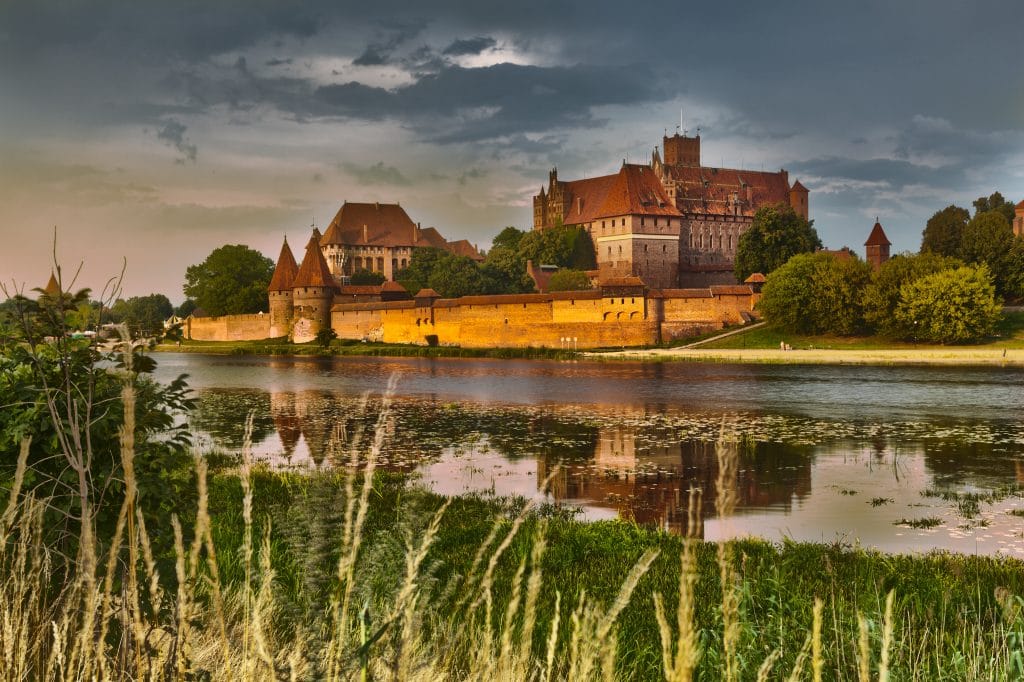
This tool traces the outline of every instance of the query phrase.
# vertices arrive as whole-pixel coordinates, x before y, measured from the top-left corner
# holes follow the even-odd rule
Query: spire
[[[43,290],[44,294],[52,298],[56,298],[60,297],[62,293],[61,288],[52,270],[49,280]]]
[[[886,235],[878,219],[876,217],[876,221],[870,234],[865,244],[867,246],[890,246],[891,244]]]
[[[268,287],[268,291],[274,292],[281,291],[288,291],[292,289],[295,278],[298,271],[298,267],[287,241],[287,237],[285,237],[277,263],[272,278]]]
[[[306,247],[305,255],[292,284],[293,288],[306,287],[335,287],[334,281],[320,247],[321,234],[318,229],[314,228],[312,236]]]

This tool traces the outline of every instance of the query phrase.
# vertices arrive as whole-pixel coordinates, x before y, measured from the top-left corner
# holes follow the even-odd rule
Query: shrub
[[[988,268],[983,265],[945,270],[926,276],[904,285],[900,292],[900,302],[895,311],[897,320],[905,330],[913,330],[912,339],[941,343],[959,343],[975,341],[991,334],[1000,315],[1000,307],[995,298],[995,291]]]

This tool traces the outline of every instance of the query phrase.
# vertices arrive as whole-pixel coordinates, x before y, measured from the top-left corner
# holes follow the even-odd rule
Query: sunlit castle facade
[[[533,198],[534,229],[545,229],[561,224],[586,228],[594,243],[598,267],[602,277],[639,276],[649,287],[660,288],[733,283],[733,264],[740,236],[751,226],[754,214],[762,207],[781,204],[790,206],[802,218],[809,218],[808,190],[798,181],[790,184],[787,171],[763,172],[711,167],[701,165],[700,136],[673,135],[663,137],[663,156],[656,147],[648,164],[624,164],[616,174],[571,181],[559,180],[555,169],[549,175],[549,183]]]

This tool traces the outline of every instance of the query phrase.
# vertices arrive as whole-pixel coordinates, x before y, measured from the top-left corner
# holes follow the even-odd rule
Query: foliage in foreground
[[[376,462],[390,422],[385,403],[372,433],[334,436],[331,458],[343,468],[336,473],[282,474],[256,470],[245,455],[239,473],[208,478],[204,461],[197,461],[199,504],[188,536],[177,519],[170,524],[177,557],[172,575],[163,574],[150,557],[149,538],[168,529],[151,527],[139,514],[132,475],[108,550],[88,576],[82,563],[55,555],[40,540],[41,502],[18,492],[26,471],[24,450],[6,510],[0,514],[0,618],[14,626],[1,631],[0,677],[132,679],[357,679],[365,671],[374,679],[590,680],[595,679],[829,679],[912,678],[936,680],[1012,677],[1020,662],[1020,563],[974,557],[886,557],[827,546],[793,545],[777,548],[761,542],[702,543],[697,496],[693,496],[686,538],[615,522],[584,524],[523,504],[508,506],[475,498],[445,499],[409,490],[394,477],[376,475]],[[721,443],[716,505],[724,519],[735,503],[736,447]],[[59,592],[47,587],[54,566],[67,560],[67,578]],[[128,439],[120,448],[125,472],[132,472],[135,455]]]

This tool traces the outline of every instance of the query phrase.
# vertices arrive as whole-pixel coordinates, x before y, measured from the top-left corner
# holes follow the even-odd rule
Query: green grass
[[[1024,595],[1024,566],[1011,559],[959,555],[895,556],[831,545],[786,542],[782,546],[748,539],[735,544],[736,565],[741,581],[741,657],[744,679],[753,677],[757,666],[776,646],[784,651],[776,671],[790,671],[811,626],[811,610],[816,596],[826,603],[824,642],[830,666],[825,679],[855,679],[857,612],[878,624],[886,592],[895,590],[899,648],[893,653],[896,679],[909,678],[912,669],[920,679],[961,679],[969,641],[996,650],[1003,645],[992,626],[1004,617],[995,596],[997,588]],[[620,674],[623,679],[662,680],[659,636],[651,605],[655,592],[664,595],[669,613],[676,608],[682,540],[677,536],[619,521],[584,523],[550,510],[545,521],[547,539],[535,650],[542,651],[557,592],[561,599],[563,637],[569,634],[568,614],[583,594],[606,603],[613,600],[627,572],[644,552],[653,548],[661,553],[619,617]],[[343,477],[337,474],[280,474],[261,472],[255,476],[254,517],[273,527],[272,555],[281,589],[283,621],[298,622],[323,608],[334,562],[335,531],[343,501]],[[398,582],[404,556],[402,537],[417,537],[427,519],[444,501],[440,496],[407,487],[399,476],[377,474],[364,539],[367,549],[361,566],[366,601],[380,601]],[[466,496],[452,500],[430,554],[432,601],[443,621],[450,606],[440,595],[468,571],[472,557],[487,536],[495,519],[514,515],[523,502]],[[721,673],[721,591],[715,544],[699,543],[696,617],[704,648],[696,679],[718,679]],[[211,511],[222,556],[236,555],[244,531],[239,512],[242,491],[236,477],[220,474],[212,480]],[[497,565],[494,593],[497,623],[511,597],[515,567],[528,555],[540,518],[531,517]],[[240,564],[225,568],[228,579],[241,580]],[[453,645],[453,657],[471,655]],[[916,526],[927,520],[903,521]]]
[[[225,342],[185,340],[179,345],[173,342],[160,344],[156,347],[156,351],[236,355],[273,355],[348,356],[429,357],[501,358],[514,359],[574,359],[578,354],[567,350],[544,348],[468,348],[445,346],[426,346],[406,344],[365,343],[360,341],[334,340],[328,348],[323,348],[314,342],[299,344],[291,343],[284,339],[271,339],[254,341],[229,341]]]
[[[787,343],[795,349],[884,350],[893,349],[936,348],[942,347],[891,340],[876,336],[846,337],[831,335],[802,335],[789,333],[767,326],[754,329],[716,341],[701,345],[701,349],[778,349],[781,343]],[[975,346],[998,348],[1024,348],[1024,312],[1013,311],[1005,313],[996,328],[994,336],[990,339]]]

